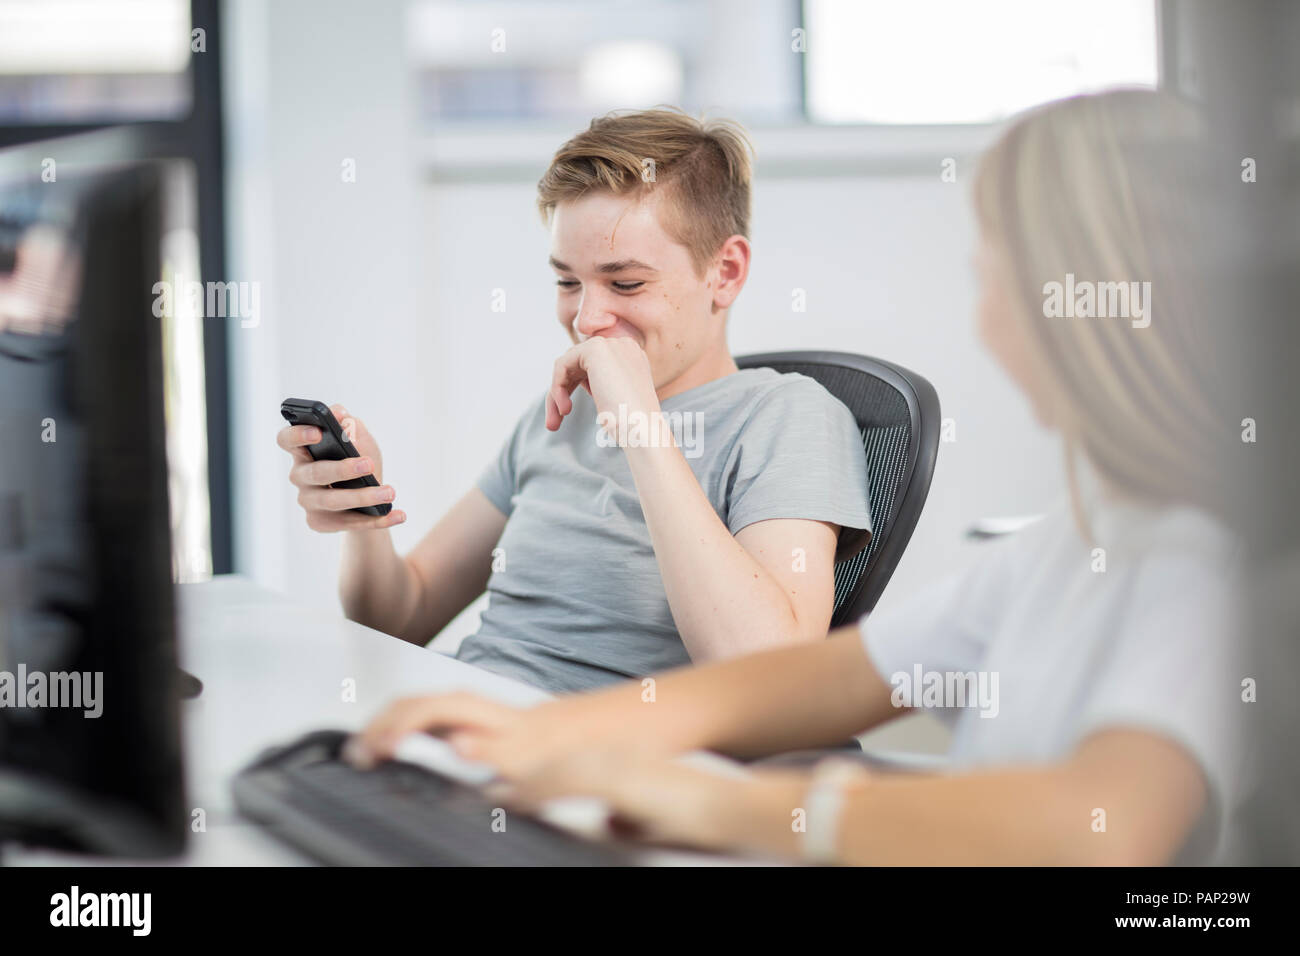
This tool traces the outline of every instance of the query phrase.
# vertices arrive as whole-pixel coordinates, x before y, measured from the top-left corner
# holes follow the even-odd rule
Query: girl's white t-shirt
[[[952,770],[1056,762],[1069,756],[1087,736],[1105,728],[1136,728],[1161,735],[1181,746],[1201,766],[1211,799],[1175,863],[1211,863],[1232,857],[1231,812],[1246,796],[1249,774],[1241,737],[1246,699],[1242,621],[1236,608],[1241,552],[1237,540],[1205,513],[1188,508],[1149,509],[1113,504],[1088,508],[1094,542],[1085,541],[1065,501],[1037,523],[1002,540],[982,545],[972,566],[859,623],[865,648],[877,671],[894,689],[895,703],[932,710],[953,732],[948,764]]]

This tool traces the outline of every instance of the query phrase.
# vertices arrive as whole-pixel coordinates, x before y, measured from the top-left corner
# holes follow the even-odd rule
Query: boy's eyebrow
[[[598,264],[596,271],[601,274],[610,274],[635,269],[639,269],[655,273],[659,271],[653,267],[636,259],[626,259]],[[556,270],[564,272],[574,272],[571,267],[551,256],[548,263]]]
[[[626,259],[612,262],[602,263],[597,266],[597,272],[603,274],[616,273],[636,269],[657,273],[657,269],[636,259]]]

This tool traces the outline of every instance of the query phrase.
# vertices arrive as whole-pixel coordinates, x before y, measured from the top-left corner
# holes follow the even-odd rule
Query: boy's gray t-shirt
[[[497,459],[479,476],[478,487],[507,518],[488,585],[489,602],[477,632],[462,641],[457,658],[553,691],[577,691],[690,663],[690,658],[676,630],[625,451],[601,437],[594,402],[583,388],[573,394],[574,409],[555,433],[545,429],[545,404],[541,400],[521,418]],[[717,514],[733,535],[751,523],[774,518],[821,520],[849,529],[870,529],[866,460],[860,433],[850,411],[811,377],[764,368],[738,371],[664,400],[660,406],[672,425],[677,442]],[[841,558],[850,537],[850,554],[865,544],[866,534],[841,533]]]

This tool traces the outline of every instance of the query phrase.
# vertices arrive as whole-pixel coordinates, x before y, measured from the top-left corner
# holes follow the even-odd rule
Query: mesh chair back
[[[836,563],[833,627],[855,620],[874,608],[912,534],[929,489],[937,454],[940,414],[937,394],[928,381],[918,374],[883,360],[850,353],[808,351],[754,354],[735,358],[740,368],[770,367],[781,373],[796,372],[815,379],[850,409],[860,429],[868,467],[868,497],[875,531],[867,547]],[[843,529],[840,536],[861,537],[854,529]]]

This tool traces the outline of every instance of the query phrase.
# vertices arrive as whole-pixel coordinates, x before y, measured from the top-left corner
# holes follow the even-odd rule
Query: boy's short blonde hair
[[[585,195],[592,190],[603,190],[619,196],[636,193],[646,195],[657,189],[666,190],[663,225],[668,234],[688,249],[698,274],[702,274],[723,243],[733,235],[749,236],[752,147],[742,127],[728,120],[701,120],[675,109],[659,108],[645,111],[614,113],[593,120],[588,128],[562,145],[538,184],[538,208],[547,223],[558,203]]]

